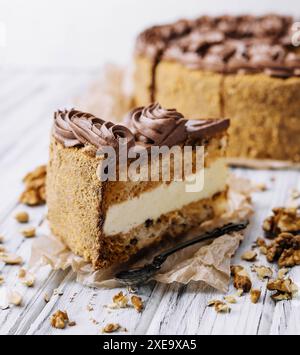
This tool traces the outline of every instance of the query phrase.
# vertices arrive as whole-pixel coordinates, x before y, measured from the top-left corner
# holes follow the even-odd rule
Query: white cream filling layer
[[[204,178],[204,188],[197,192],[186,192],[189,183],[185,181],[179,182],[171,182],[169,185],[164,183],[158,187],[149,191],[144,192],[137,197],[111,206],[108,209],[103,229],[105,235],[114,235],[120,233],[127,233],[133,228],[139,226],[149,219],[154,221],[163,215],[181,209],[188,204],[212,197],[217,193],[225,190],[228,174],[227,166],[224,159],[218,159],[212,163],[210,167],[206,168],[201,173],[203,177],[198,177],[201,181]],[[198,176],[194,175],[187,180],[193,180]]]

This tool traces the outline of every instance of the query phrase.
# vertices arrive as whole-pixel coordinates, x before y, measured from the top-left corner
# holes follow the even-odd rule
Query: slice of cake
[[[175,106],[186,116],[193,119],[211,117],[231,117],[229,152],[229,157],[240,157],[283,160],[300,162],[300,65],[299,32],[294,18],[275,15],[259,16],[239,16],[203,17],[193,20],[183,20],[167,25],[152,27],[141,33],[137,40],[135,60],[135,105],[145,105],[157,100],[163,105],[169,107]]]
[[[133,110],[126,118],[127,127],[108,122],[89,114],[74,110],[66,111],[59,111],[55,113],[47,177],[47,192],[48,216],[52,233],[63,240],[71,250],[93,264],[95,268],[103,268],[125,261],[142,249],[151,246],[168,237],[179,237],[194,227],[223,213],[226,207],[227,193],[227,169],[225,161],[229,120],[225,119],[216,120],[194,121],[187,120],[178,111],[163,109],[158,103]],[[165,180],[163,174],[168,162],[164,155],[152,155],[155,148],[164,148],[173,149],[175,146],[182,155],[172,159],[169,178]],[[175,163],[185,156],[185,150],[191,153],[189,176],[185,169],[182,180],[175,178]],[[152,166],[159,169],[158,179],[149,179],[149,175],[139,175],[141,168]],[[108,152],[125,152],[129,155],[124,164],[118,154],[113,165],[109,165]],[[192,192],[186,187],[198,176],[202,176],[202,186]],[[196,162],[200,146],[204,148],[204,165],[198,170]],[[103,179],[112,166],[117,168],[115,178]],[[135,174],[133,167],[144,152],[144,160]],[[127,179],[121,178],[123,173],[128,173]],[[189,160],[184,157],[184,163]]]

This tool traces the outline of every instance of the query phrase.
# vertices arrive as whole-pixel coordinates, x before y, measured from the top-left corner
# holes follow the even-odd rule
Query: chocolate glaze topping
[[[190,120],[184,119],[183,115],[174,109],[164,109],[158,103],[147,106],[138,108],[130,112],[124,119],[124,125],[115,124],[111,122],[107,122],[90,114],[74,110],[57,111],[54,116],[53,137],[67,148],[84,146],[90,144],[99,149],[104,146],[111,146],[115,148],[119,148],[119,138],[125,138],[127,143],[127,148],[136,147],[166,146],[170,147],[188,142],[197,142],[223,132],[229,127],[229,119],[195,120]]]
[[[201,17],[193,21],[180,21],[170,25],[156,26],[145,31],[137,38],[136,52],[158,60],[164,59],[178,61],[191,68],[207,70],[223,73],[257,73],[262,72],[271,76],[287,78],[293,76],[300,76],[300,55],[292,45],[292,30],[293,18],[275,15],[267,15],[262,17],[246,16]]]

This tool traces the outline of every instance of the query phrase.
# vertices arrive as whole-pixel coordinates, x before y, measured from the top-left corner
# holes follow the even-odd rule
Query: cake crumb
[[[246,293],[247,293],[251,290],[252,286],[252,283],[250,277],[248,273],[245,269],[244,267],[237,265],[231,267],[231,273],[233,277],[234,280],[233,281],[234,286],[237,290],[241,289]]]
[[[26,212],[19,212],[15,215],[15,219],[20,223],[28,223],[29,221],[29,214]]]
[[[251,289],[250,293],[250,297],[251,301],[253,304],[257,304],[259,302],[261,295],[261,290],[255,289]]]
[[[255,261],[257,257],[257,253],[256,252],[251,250],[252,251],[246,251],[246,252],[242,254],[241,259],[242,257],[242,260],[246,261],[251,262]]]
[[[136,296],[132,296],[131,299],[132,304],[135,309],[138,313],[142,312],[144,305],[143,307],[143,302],[141,298],[141,297]]]
[[[7,265],[19,265],[23,263],[23,260],[20,256],[10,253],[3,252],[5,253],[0,253],[0,261],[4,262]]]
[[[19,272],[18,277],[21,283],[26,286],[29,287],[33,287],[35,282],[35,278],[34,274],[24,269],[20,269]]]
[[[28,228],[21,230],[21,234],[26,238],[32,238],[36,236],[36,229],[33,227],[29,227],[31,228]]]
[[[64,312],[60,310],[58,310],[52,315],[50,319],[50,323],[53,328],[61,329],[65,329],[69,322],[69,318],[67,313],[66,311]]]

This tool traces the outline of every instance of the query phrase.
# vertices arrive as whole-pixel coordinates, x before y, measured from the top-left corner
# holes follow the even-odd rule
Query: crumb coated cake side
[[[157,105],[135,110],[127,117],[127,123],[130,129],[104,121],[91,115],[76,111],[60,111],[56,113],[50,152],[47,181],[47,200],[50,226],[53,234],[63,240],[71,250],[93,264],[95,268],[101,268],[125,261],[142,249],[153,245],[167,237],[177,237],[204,221],[222,213],[226,207],[227,191],[227,170],[224,158],[226,151],[228,120],[206,121],[195,125],[193,121],[186,120],[176,110],[166,110]],[[169,181],[100,181],[98,172],[105,159],[97,154],[97,150],[107,145],[116,147],[119,137],[125,137],[131,146],[145,147],[166,145],[170,147],[179,144],[205,145],[205,189],[195,193],[184,192],[185,182]],[[151,129],[149,135],[149,119]]]

